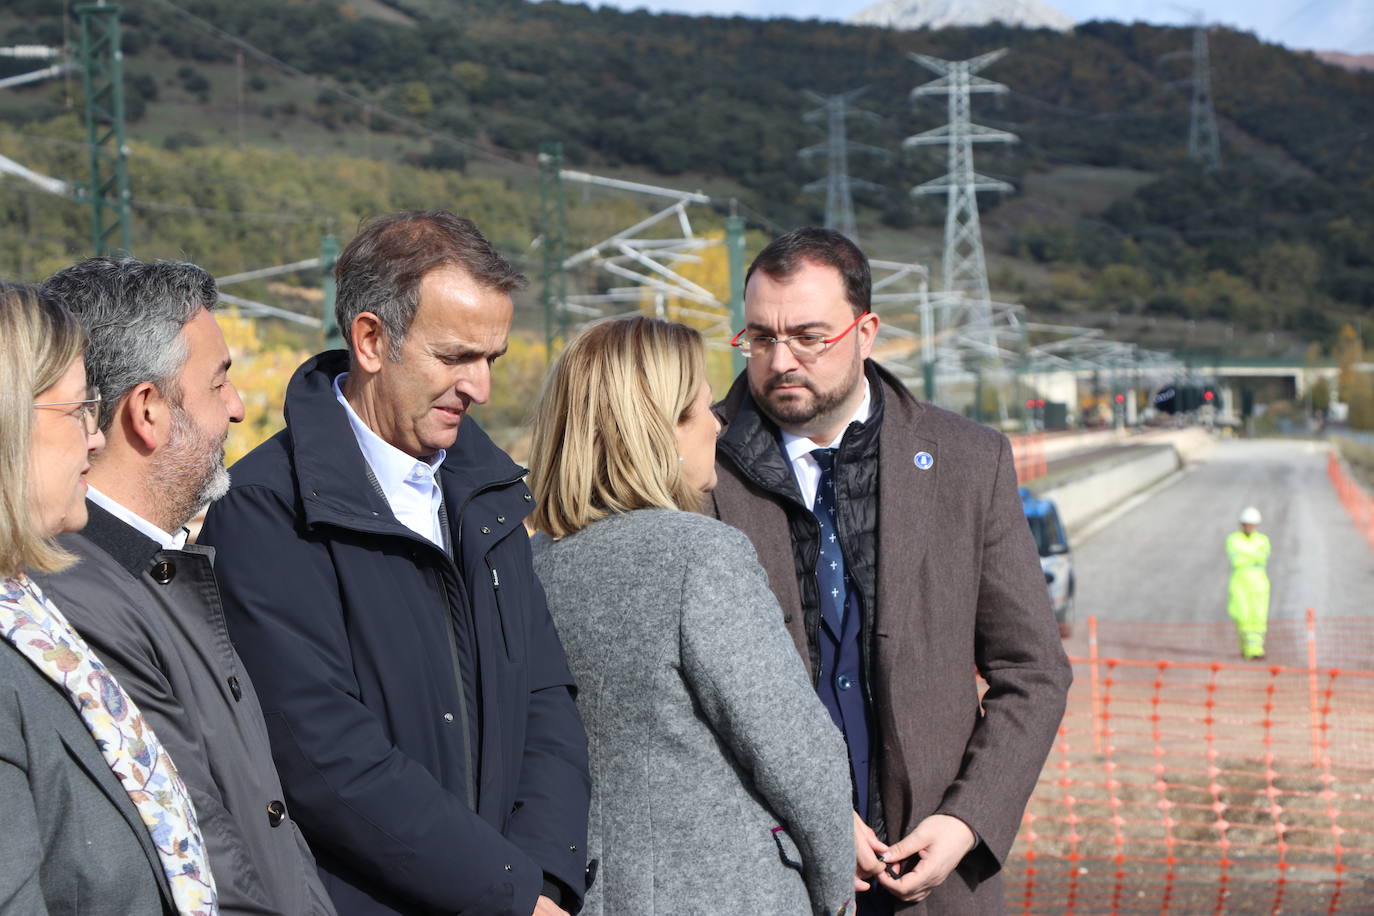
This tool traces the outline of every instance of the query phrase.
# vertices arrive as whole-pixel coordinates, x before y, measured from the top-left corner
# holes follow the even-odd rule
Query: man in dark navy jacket
[[[490,396],[492,363],[505,351],[512,310],[509,291],[525,282],[468,221],[442,211],[404,212],[370,224],[346,247],[337,265],[337,318],[350,350],[321,353],[301,366],[287,387],[285,428],[233,467],[233,487],[207,516],[200,541],[215,546],[230,632],[258,688],[288,803],[316,852],[323,879],[341,915],[401,913],[565,916],[578,910],[588,882],[584,855],[589,791],[585,736],[575,709],[572,679],[533,568],[523,519],[533,506],[520,469],[465,414]]]

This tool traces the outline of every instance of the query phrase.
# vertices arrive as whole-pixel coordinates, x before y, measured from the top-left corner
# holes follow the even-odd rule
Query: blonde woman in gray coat
[[[851,911],[854,865],[851,788],[844,744],[809,682],[749,540],[733,528],[692,512],[715,483],[715,438],[719,428],[711,410],[701,337],[682,325],[637,316],[596,325],[571,342],[552,370],[534,420],[531,483],[537,501],[535,563],[579,690],[578,706],[588,733],[592,776],[589,857],[596,876],[582,913],[592,916],[656,916],[709,913],[838,916]]]

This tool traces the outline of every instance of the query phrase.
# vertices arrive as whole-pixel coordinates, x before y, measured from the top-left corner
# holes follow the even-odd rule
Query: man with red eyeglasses
[[[731,343],[748,355],[748,365],[716,410],[725,428],[718,443],[718,485],[705,510],[749,534],[783,610],[784,621],[849,749],[855,806],[856,878],[860,916],[916,911],[934,914],[1001,913],[1005,907],[999,873],[1061,720],[1071,675],[1048,599],[1036,549],[1024,519],[1009,444],[1001,433],[913,398],[897,379],[870,359],[880,320],[872,311],[869,262],[853,243],[835,231],[802,227],[775,240],[756,257],[746,277],[745,326]],[[989,685],[980,701],[975,669]]]

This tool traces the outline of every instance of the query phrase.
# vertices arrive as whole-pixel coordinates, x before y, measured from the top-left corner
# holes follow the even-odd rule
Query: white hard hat
[[[1261,524],[1262,519],[1260,511],[1255,507],[1251,506],[1244,509],[1240,512],[1238,520],[1240,524],[1251,525],[1257,525]]]

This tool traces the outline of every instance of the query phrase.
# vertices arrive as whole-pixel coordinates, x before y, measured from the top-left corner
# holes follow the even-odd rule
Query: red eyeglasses
[[[782,338],[759,334],[748,336],[748,329],[742,330],[730,341],[731,346],[738,348],[747,357],[768,356],[775,344],[786,344],[798,361],[811,361],[816,359],[832,344],[843,338],[861,322],[870,312],[866,311],[855,318],[853,322],[837,335],[827,338],[817,334],[800,334]]]

